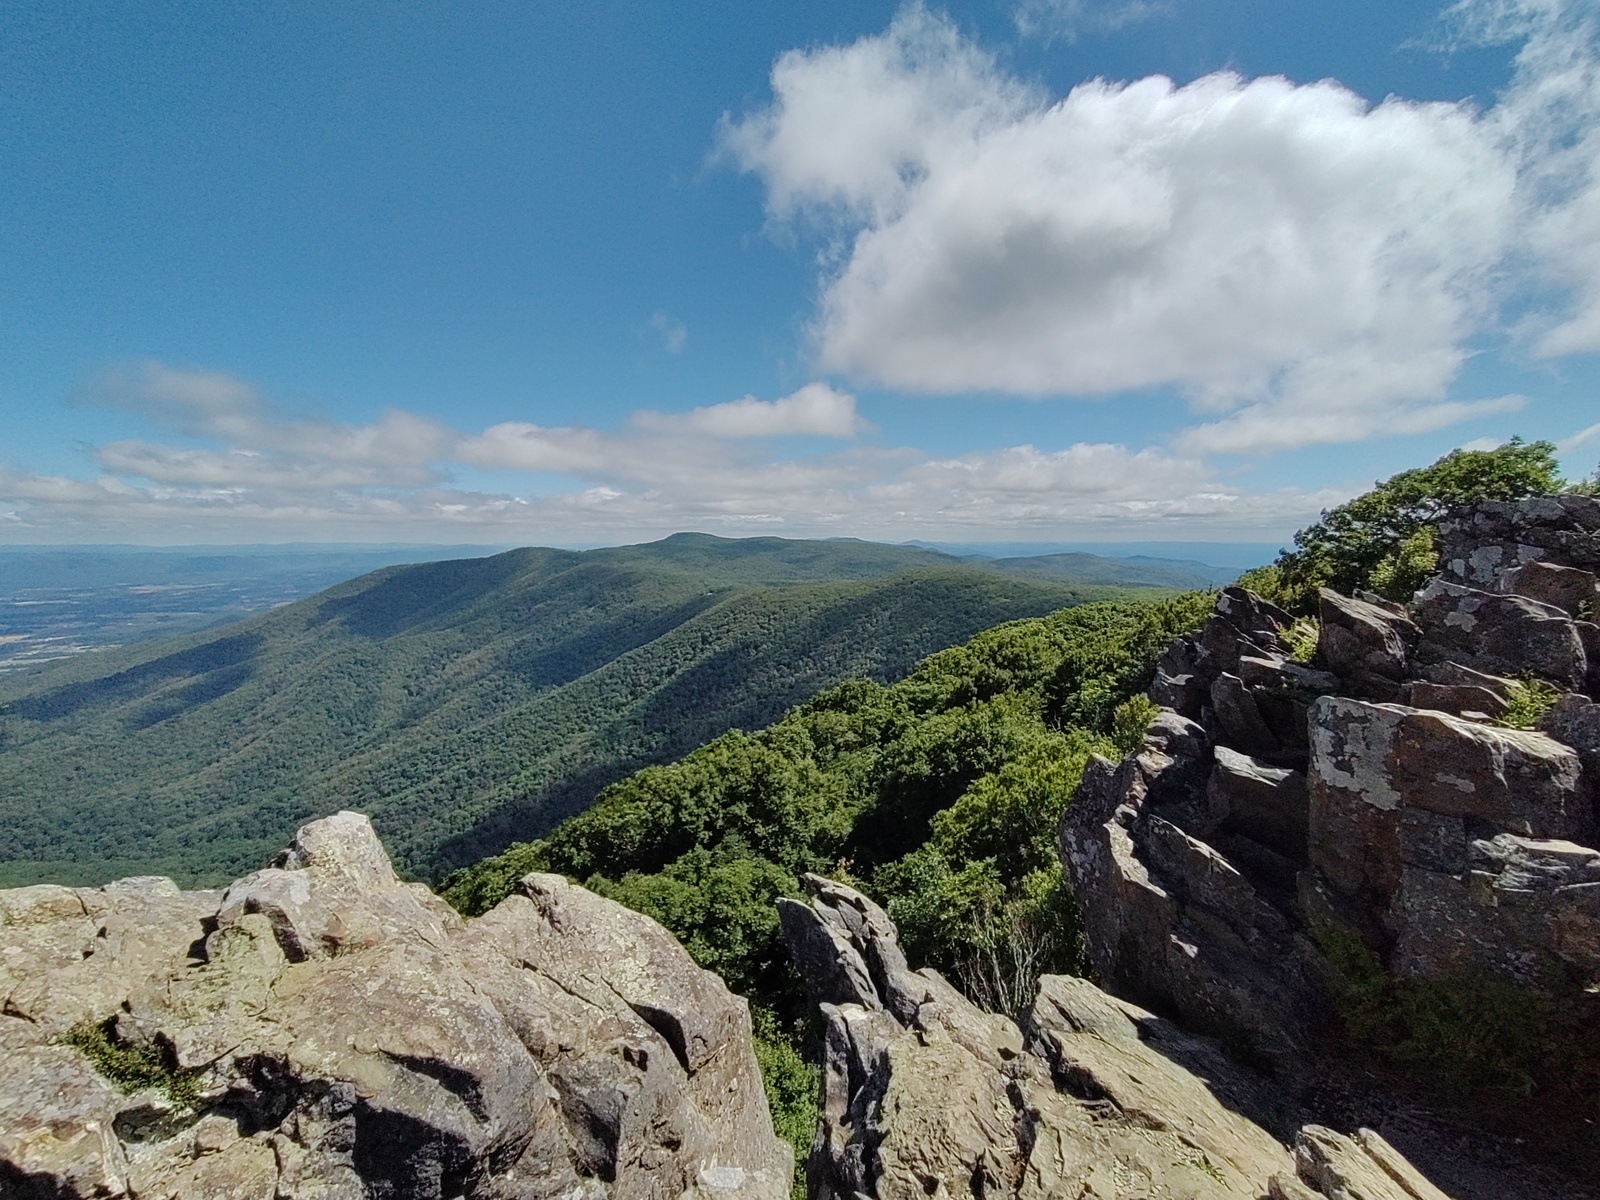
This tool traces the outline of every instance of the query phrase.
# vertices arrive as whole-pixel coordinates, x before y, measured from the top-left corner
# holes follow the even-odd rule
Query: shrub
[[[1320,623],[1316,619],[1305,617],[1297,618],[1283,636],[1284,640],[1289,647],[1291,660],[1305,665],[1313,660],[1318,645],[1320,634]]]
[[[1513,682],[1508,690],[1506,711],[1496,722],[1505,727],[1516,729],[1533,729],[1561,696],[1560,690],[1547,682],[1534,677],[1528,676]]]
[[[1384,1064],[1420,1082],[1453,1105],[1516,1109],[1537,1092],[1551,1103],[1570,1093],[1593,1096],[1600,1079],[1600,1053],[1592,1036],[1600,1016],[1594,997],[1573,986],[1567,995],[1522,988],[1478,970],[1459,969],[1432,979],[1396,978],[1385,969],[1377,954],[1352,931],[1327,922],[1312,933],[1334,970],[1334,1005],[1344,1031],[1351,1040],[1372,1050]]]
[[[783,1029],[776,1016],[767,1008],[751,1006],[755,1053],[761,1074],[775,1133],[791,1145],[795,1154],[795,1174],[791,1189],[792,1200],[804,1200],[806,1193],[805,1167],[819,1114],[820,1074],[817,1067],[805,1061],[795,1047],[796,1034]]]

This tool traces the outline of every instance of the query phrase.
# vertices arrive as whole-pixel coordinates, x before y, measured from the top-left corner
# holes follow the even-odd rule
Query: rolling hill
[[[0,677],[0,887],[45,880],[88,884],[131,873],[166,873],[188,884],[220,881],[259,864],[305,819],[347,806],[369,812],[404,869],[432,880],[519,840],[537,837],[589,803],[604,786],[649,763],[668,761],[731,728],[759,728],[819,689],[854,674],[885,681],[900,677],[925,655],[1000,622],[1108,596],[1105,585],[1009,573],[926,550],[849,541],[797,541],[678,535],[653,544],[579,552],[525,548],[490,557],[384,569],[271,612],[201,633],[92,654]]]

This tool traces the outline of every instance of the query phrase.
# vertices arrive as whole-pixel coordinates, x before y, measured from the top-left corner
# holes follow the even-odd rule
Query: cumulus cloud
[[[1596,63],[1590,4],[1499,0],[1459,6],[1458,22],[1486,35],[1525,37],[1514,86],[1493,110],[1390,98],[1374,106],[1333,81],[1305,84],[1219,72],[1180,86],[1164,78],[1086,82],[1055,102],[1012,76],[944,19],[915,4],[902,10],[885,33],[840,46],[791,51],[775,62],[770,106],[722,126],[722,153],[763,180],[772,220],[819,222],[836,240],[813,329],[822,367],[913,392],[998,391],[1038,397],[1174,386],[1212,420],[1188,435],[1188,449],[1252,452],[1431,429],[1506,407],[1506,401],[1458,402],[1447,396],[1476,335],[1495,326],[1514,265],[1530,259],[1547,285],[1574,299],[1570,314],[1536,332],[1542,353],[1566,353],[1600,343],[1600,123],[1594,122]]]
[[[642,414],[634,422],[649,429],[668,430],[678,429],[714,438],[741,438],[787,436],[812,436],[843,439],[855,437],[866,429],[866,424],[857,414],[855,397],[816,381],[779,400],[768,402],[750,396],[716,405],[696,408],[686,415]]]
[[[478,467],[550,472],[586,477],[657,483],[714,477],[729,485],[754,484],[776,472],[795,470],[793,464],[773,466],[759,449],[737,445],[745,440],[804,436],[849,439],[864,431],[867,424],[858,416],[854,397],[822,383],[813,383],[773,402],[750,396],[677,414],[648,411],[635,412],[622,430],[605,431],[582,427],[547,427],[527,422],[502,422],[460,442],[456,454],[460,461]]]

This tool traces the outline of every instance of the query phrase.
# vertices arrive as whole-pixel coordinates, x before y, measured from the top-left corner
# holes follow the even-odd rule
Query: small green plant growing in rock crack
[[[1198,1151],[1185,1158],[1179,1160],[1179,1164],[1193,1167],[1201,1171],[1219,1183],[1226,1185],[1228,1181],[1221,1169],[1202,1151]]]
[[[1506,711],[1498,720],[1499,724],[1508,728],[1525,730],[1534,728],[1560,697],[1561,692],[1551,684],[1531,676],[1514,681],[1508,690]]]
[[[794,1031],[785,1031],[770,1009],[755,1004],[751,1009],[756,1059],[760,1068],[775,1133],[793,1147],[795,1154],[795,1173],[791,1188],[791,1200],[806,1200],[805,1166],[818,1118],[819,1069],[802,1058],[794,1044],[799,1040]]]
[[[86,1057],[97,1072],[112,1082],[126,1095],[152,1088],[160,1089],[174,1105],[184,1108],[195,1108],[200,1096],[199,1072],[170,1066],[156,1045],[123,1043],[114,1039],[107,1024],[85,1022],[71,1028],[58,1039],[60,1043],[75,1048]]]
[[[1315,655],[1320,635],[1320,622],[1314,618],[1303,617],[1296,619],[1282,637],[1289,649],[1292,661],[1303,664],[1309,664]]]

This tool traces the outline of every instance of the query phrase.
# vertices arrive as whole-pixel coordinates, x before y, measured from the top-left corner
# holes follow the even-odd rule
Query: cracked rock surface
[[[421,885],[400,882],[365,817],[347,812],[305,826],[277,864],[217,892],[182,892],[166,879],[130,879],[95,890],[40,886],[0,892],[0,1197],[270,1200],[400,1198],[693,1197],[709,1200],[778,1200],[788,1194],[791,1154],[773,1134],[753,1049],[747,1006],[653,922],[553,875],[529,875],[497,909],[468,923]],[[129,1057],[146,1065],[131,1092],[104,1074]]]
[[[1448,1200],[1376,1133],[1363,1129],[1351,1137],[1314,1125],[1301,1130],[1291,1150],[1243,1113],[1274,1102],[1255,1080],[1232,1066],[1216,1046],[1078,979],[1046,975],[1024,1025],[978,1009],[932,970],[909,970],[892,923],[877,905],[853,889],[816,876],[806,876],[810,902],[780,901],[784,935],[826,1022],[822,1112],[807,1171],[811,1200],[921,1200],[957,1196],[983,1200],[1163,1198],[1259,1200],[1268,1195],[1292,1200]]]

